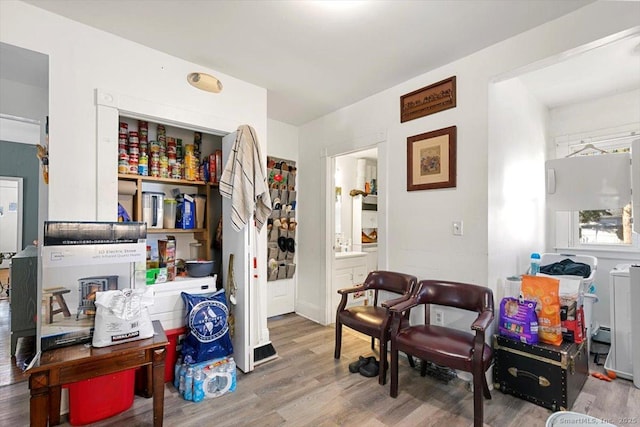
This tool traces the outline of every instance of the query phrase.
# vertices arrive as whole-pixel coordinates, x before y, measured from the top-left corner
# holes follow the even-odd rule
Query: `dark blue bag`
[[[229,312],[226,301],[224,289],[213,293],[203,294],[197,294],[181,293],[186,309],[185,323],[188,331],[182,346],[182,354],[184,362],[191,364],[228,356],[233,353],[233,347],[230,335],[228,322]]]
[[[568,258],[558,262],[540,267],[540,272],[549,275],[568,275],[579,276],[585,278],[589,277],[591,273],[591,267],[587,264],[573,261]]]

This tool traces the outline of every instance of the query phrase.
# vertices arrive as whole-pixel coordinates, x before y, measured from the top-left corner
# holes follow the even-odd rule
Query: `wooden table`
[[[60,413],[61,385],[143,366],[143,388],[137,391],[145,397],[153,397],[154,426],[163,426],[164,396],[164,365],[168,341],[165,333],[159,321],[153,321],[155,335],[151,338],[100,348],[94,348],[84,344],[80,344],[46,351],[42,353],[39,364],[27,371],[29,375],[30,401],[30,426],[60,425]]]

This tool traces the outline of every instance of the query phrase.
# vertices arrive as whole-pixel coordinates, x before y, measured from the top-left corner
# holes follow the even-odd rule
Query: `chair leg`
[[[490,399],[492,398],[491,395],[487,382],[486,378],[486,374],[484,374],[482,375],[483,381],[483,390],[484,396],[486,399]]]
[[[383,386],[386,382],[386,375],[388,363],[387,362],[387,342],[384,338],[380,338],[380,351],[379,374],[379,384]]]
[[[427,367],[427,363],[425,360],[421,360],[421,364],[420,375],[423,377],[427,376],[426,375]]]
[[[474,410],[474,427],[483,427],[483,391],[480,389],[483,388],[483,382],[480,376],[484,376],[484,373],[473,372],[473,378]]]
[[[338,320],[335,325],[335,345],[334,356],[335,360],[340,358],[341,350],[341,341],[342,329],[342,325]]]
[[[407,357],[411,368],[415,368],[415,362],[413,358],[414,357],[407,353],[406,354]]]
[[[396,398],[398,394],[398,351],[392,343],[391,346],[391,350],[390,377],[390,397]]]

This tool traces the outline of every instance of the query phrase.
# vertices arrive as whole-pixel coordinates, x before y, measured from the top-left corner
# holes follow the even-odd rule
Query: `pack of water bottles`
[[[223,358],[215,359],[195,364],[188,364],[183,362],[180,356],[175,365],[174,385],[184,399],[190,401],[199,402],[206,398],[211,398],[218,397],[226,393],[235,391],[236,385],[236,365],[233,357],[228,356]]]

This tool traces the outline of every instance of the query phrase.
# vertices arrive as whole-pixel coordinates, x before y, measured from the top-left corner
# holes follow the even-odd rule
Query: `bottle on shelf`
[[[540,272],[540,268],[541,258],[539,253],[532,253],[530,259],[530,270],[529,274],[534,276],[536,275]]]

